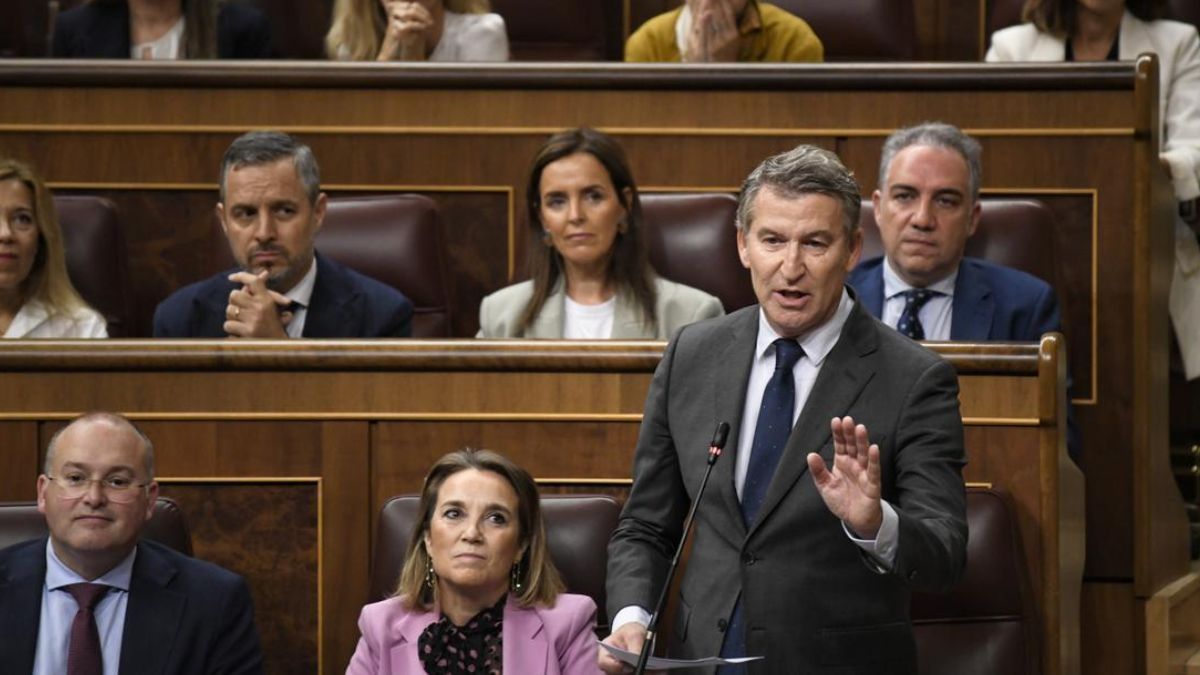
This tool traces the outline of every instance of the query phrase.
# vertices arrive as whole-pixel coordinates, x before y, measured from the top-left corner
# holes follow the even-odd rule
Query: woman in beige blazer
[[[1200,35],[1194,25],[1161,19],[1166,0],[1028,0],[1022,17],[1027,23],[997,31],[992,38],[992,46],[987,55],[987,61],[1044,61],[1131,60],[1148,51],[1158,55],[1160,79],[1160,106],[1163,128],[1160,158],[1170,174],[1177,199],[1185,203],[1200,197]],[[1169,307],[1189,380],[1200,376],[1200,247],[1192,230],[1179,218],[1175,224],[1176,256]]]
[[[532,279],[502,289],[484,298],[480,311],[480,337],[574,338],[587,339],[668,339],[677,328],[691,322],[725,314],[719,299],[704,292],[657,276],[650,266],[642,235],[641,203],[624,152],[614,139],[598,131],[581,127],[555,134],[541,148],[533,162],[525,194],[530,215],[530,248],[527,257]]]

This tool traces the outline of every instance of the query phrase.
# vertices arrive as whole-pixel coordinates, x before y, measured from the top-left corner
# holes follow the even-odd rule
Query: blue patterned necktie
[[[765,388],[753,439],[749,463],[741,495],[741,510],[747,528],[751,527],[757,517],[792,430],[795,401],[794,367],[805,352],[795,340],[782,338],[775,341],[775,370]],[[739,597],[727,625],[725,640],[720,654],[724,659],[746,656],[745,623],[741,597]],[[746,672],[746,665],[721,666],[718,675],[734,675]]]
[[[918,289],[914,288],[901,292],[905,299],[905,306],[899,318],[897,325],[897,331],[915,340],[925,340],[925,332],[919,317],[919,312],[928,301],[940,293],[926,289]]]

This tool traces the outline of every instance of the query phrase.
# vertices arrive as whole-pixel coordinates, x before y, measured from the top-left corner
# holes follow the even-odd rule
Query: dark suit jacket
[[[1039,341],[1043,333],[1061,331],[1061,318],[1054,291],[1045,281],[1024,272],[967,256],[961,262],[954,292],[950,339],[958,341],[998,340],[1003,341]],[[846,280],[857,292],[861,303],[876,317],[882,317],[883,301],[883,256],[861,262]]]
[[[744,526],[733,480],[737,442],[758,329],[757,304],[724,317],[685,326],[669,344],[649,389],[635,457],[632,488],[610,545],[607,589],[610,615],[628,605],[653,608],[681,533],[682,521],[702,479],[710,436],[719,420],[731,423],[728,445],[698,506],[693,548],[681,586],[678,612],[671,633],[673,653],[686,657],[712,656],[721,648],[726,621],[740,592],[746,617],[748,654],[767,656],[749,668],[751,673],[861,674],[916,673],[915,645],[909,621],[910,589],[945,590],[956,582],[965,564],[966,538],[963,437],[955,369],[936,355],[878,322],[856,304],[836,345],[826,359],[786,447],[756,523]],[[881,450],[883,496],[899,514],[898,552],[892,570],[880,570],[846,535],[840,521],[829,512],[807,472],[806,453],[816,451],[832,463],[831,417],[849,414],[866,426]]]
[[[317,254],[317,274],[305,321],[303,337],[324,338],[407,337],[411,335],[412,304],[403,294],[388,286]],[[153,336],[160,337],[222,338],[227,336],[223,327],[230,292],[241,286],[226,279],[233,269],[177,290],[156,308],[153,325]]]
[[[165,674],[180,675],[262,673],[262,657],[249,589],[241,577],[210,563],[192,559],[154,542],[141,541],[133,567],[120,656],[121,675]],[[15,545],[0,552],[0,673],[28,673],[33,671],[46,566],[46,538]]]
[[[62,13],[56,19],[52,42],[52,56],[59,58],[96,58],[129,59],[131,48],[129,6],[123,1],[88,3]],[[272,57],[270,27],[265,15],[257,8],[225,2],[219,11],[217,23],[218,57],[224,59],[259,59]]]

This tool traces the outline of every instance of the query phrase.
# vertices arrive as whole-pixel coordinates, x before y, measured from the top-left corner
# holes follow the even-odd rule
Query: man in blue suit
[[[220,193],[217,214],[239,268],[180,289],[159,305],[154,316],[154,337],[350,338],[410,336],[413,305],[400,292],[315,253],[313,240],[324,219],[328,199],[319,187],[319,170],[311,149],[288,135],[276,132],[250,132],[236,139],[226,152],[221,166]]]
[[[0,672],[41,675],[121,673],[224,674],[262,672],[262,657],[249,591],[242,578],[215,565],[185,556],[163,546],[137,538],[151,516],[158,493],[151,442],[125,418],[111,413],[89,413],[72,422],[49,441],[43,472],[37,482],[38,508],[46,517],[50,536],[0,550]]]
[[[848,278],[863,305],[883,322],[918,340],[1002,340],[1037,341],[1043,333],[1062,330],[1056,295],[1046,282],[1023,272],[964,255],[965,244],[978,225],[981,209],[978,199],[981,180],[980,145],[956,127],[941,123],[927,123],[894,132],[885,143],[880,164],[879,188],[871,195],[885,254],[862,262]]]
[[[871,195],[885,255],[862,261],[847,278],[862,305],[884,323],[917,340],[996,341],[1038,341],[1045,332],[1061,331],[1060,312],[1053,289],[1044,281],[1024,272],[963,255],[967,239],[975,232],[980,219],[981,151],[979,143],[952,125],[933,122],[898,130],[886,140],[881,157],[878,189]],[[1080,440],[1072,411],[1068,411],[1068,448],[1071,457],[1078,459]]]

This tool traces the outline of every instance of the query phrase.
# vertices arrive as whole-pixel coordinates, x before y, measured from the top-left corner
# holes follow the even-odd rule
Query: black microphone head
[[[721,421],[715,430],[711,446],[719,449],[723,449],[726,443],[730,429],[729,422]]]

